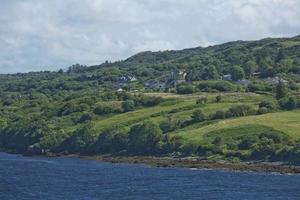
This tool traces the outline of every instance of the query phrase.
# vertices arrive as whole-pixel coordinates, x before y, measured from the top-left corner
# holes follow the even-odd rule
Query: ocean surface
[[[23,200],[38,199],[45,200],[49,199],[58,200],[75,200],[79,199],[90,200],[98,199],[109,200],[113,200],[126,199],[130,200],[177,199],[235,199],[239,200],[244,199],[300,199],[300,175],[283,175],[267,173],[241,172],[231,172],[219,170],[198,170],[171,168],[154,168],[141,165],[103,163],[95,161],[73,158],[22,157],[23,156],[0,153],[0,200]]]

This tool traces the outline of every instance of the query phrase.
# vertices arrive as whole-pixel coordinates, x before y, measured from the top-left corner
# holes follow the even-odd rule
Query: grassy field
[[[161,94],[166,101],[157,106],[153,107],[145,108],[138,109],[134,111],[110,116],[104,117],[100,117],[95,120],[96,128],[100,131],[110,127],[114,125],[121,125],[127,127],[144,120],[151,120],[159,124],[162,121],[166,119],[171,116],[173,118],[179,120],[189,120],[193,112],[194,111],[199,109],[203,111],[207,116],[214,113],[218,110],[227,110],[234,103],[240,103],[252,105],[255,108],[259,102],[266,97],[260,95],[248,93],[234,94],[230,93],[222,94],[222,102],[218,103],[215,103],[216,94],[201,94],[187,95],[165,94]],[[204,96],[208,98],[208,103],[204,105],[197,105],[196,100],[200,97],[204,97]],[[159,95],[159,93],[153,93],[149,94],[154,96]]]
[[[215,102],[215,97],[219,94],[205,94],[205,93],[189,95],[164,94],[160,93],[150,93],[146,95],[160,96],[166,99],[166,101],[155,107],[143,108],[130,112],[105,117],[97,118],[95,121],[96,129],[99,130],[99,133],[105,129],[116,125],[120,125],[126,127],[128,131],[130,127],[135,124],[147,120],[151,120],[158,124],[170,117],[174,119],[183,121],[192,119],[191,118],[192,113],[196,110],[201,110],[207,117],[219,110],[227,111],[233,104],[247,104],[257,109],[259,102],[266,99],[273,99],[270,96],[247,93],[222,93],[222,102],[218,103]],[[300,139],[300,125],[299,121],[300,117],[300,110],[293,110],[295,111],[273,113],[221,120],[208,121],[201,123],[197,123],[175,131],[171,135],[179,135],[183,137],[184,141],[189,142],[201,143],[212,140],[217,135],[221,135],[225,138],[229,136],[231,137],[249,134],[258,134],[264,131],[271,130],[279,131],[286,134],[295,139]],[[208,97],[208,103],[204,105],[197,105],[196,102],[199,97]]]
[[[235,128],[247,125],[253,127],[257,127],[257,129],[253,129],[249,128],[248,131],[244,131],[244,134],[255,134],[260,131],[260,128],[268,128],[282,132],[286,134],[295,139],[300,139],[300,121],[299,123],[300,115],[300,110],[295,110],[293,111],[281,112],[265,114],[266,115],[251,116],[232,119],[223,120],[207,125],[205,125],[198,127],[199,125],[182,130],[179,130],[176,134],[181,135],[185,140],[190,141],[195,141],[199,142],[203,141],[208,134],[213,133],[217,131],[223,130],[228,134],[234,134],[234,127]],[[228,129],[233,129],[231,132],[226,131]]]

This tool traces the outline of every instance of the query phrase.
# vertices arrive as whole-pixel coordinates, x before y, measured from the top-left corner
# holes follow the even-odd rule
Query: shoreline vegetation
[[[167,168],[181,168],[200,169],[198,170],[204,169],[227,170],[227,171],[262,172],[270,173],[289,174],[300,174],[300,166],[292,165],[282,162],[251,161],[245,162],[233,162],[222,160],[210,160],[203,158],[195,156],[153,156],[131,155],[115,155],[111,154],[99,155],[91,155],[69,154],[56,154],[50,153],[45,155],[19,154],[20,155],[24,156],[37,157],[55,157],[76,158],[94,160],[99,162],[112,163],[141,164],[152,167]],[[10,154],[18,154],[13,152],[4,152]]]

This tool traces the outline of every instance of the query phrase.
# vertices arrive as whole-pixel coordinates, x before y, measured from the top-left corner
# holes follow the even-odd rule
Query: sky
[[[218,44],[235,40],[253,40],[268,37],[288,37],[300,34],[300,0],[0,0],[0,73],[10,73],[34,71],[65,69],[69,66],[76,63],[87,65],[99,64],[107,60],[112,61],[122,60],[141,51],[148,51],[171,50]]]

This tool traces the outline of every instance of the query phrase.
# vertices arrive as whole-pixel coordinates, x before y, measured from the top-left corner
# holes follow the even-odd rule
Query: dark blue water
[[[199,170],[155,168],[148,167],[141,165],[117,164],[102,163],[98,162],[73,158],[34,158],[11,155],[0,153],[0,200],[6,200],[15,199],[19,200],[26,199],[68,199],[72,200],[81,199],[101,199],[105,200],[114,199],[140,199],[240,199],[300,199],[300,176],[296,175],[284,175],[260,173],[235,172],[231,172],[216,170]]]

